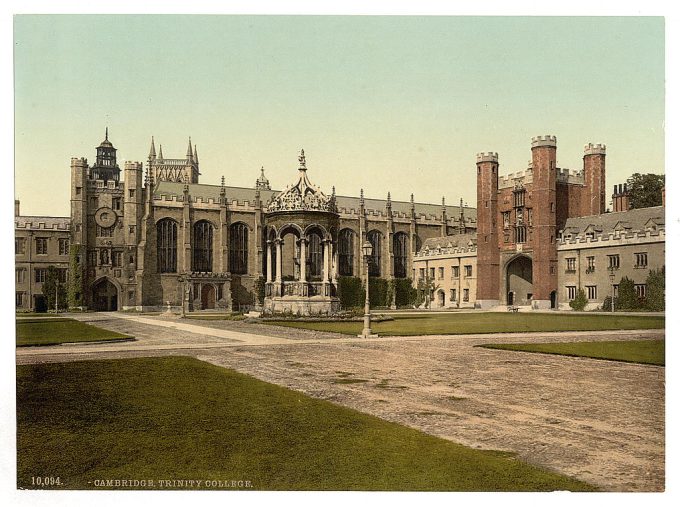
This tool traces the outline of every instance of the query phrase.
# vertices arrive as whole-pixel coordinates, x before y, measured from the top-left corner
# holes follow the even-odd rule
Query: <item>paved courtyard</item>
[[[17,364],[156,355],[189,355],[214,364],[232,368],[255,377],[476,448],[513,451],[525,461],[581,479],[609,491],[659,491],[664,489],[664,367],[488,349],[473,347],[483,343],[651,339],[664,337],[663,330],[572,333],[505,334],[411,337],[383,337],[369,341],[336,334],[227,321],[188,321],[112,313],[75,316],[104,328],[135,335],[135,342],[26,348],[17,349]]]

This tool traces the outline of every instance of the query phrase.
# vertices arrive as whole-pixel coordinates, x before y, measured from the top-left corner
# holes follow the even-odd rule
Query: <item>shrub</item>
[[[576,311],[583,311],[588,302],[588,300],[584,291],[581,287],[576,296],[573,300],[569,302],[571,308]]]
[[[606,296],[603,302],[601,309],[602,311],[606,311],[611,312],[612,308],[612,300],[611,296]],[[618,309],[618,298],[614,298],[614,310]]]
[[[70,249],[70,255],[69,274],[67,294],[68,307],[72,308],[81,307],[83,306],[82,295],[83,289],[82,285],[83,275],[82,265],[80,261],[80,245],[76,244],[71,244]]]
[[[386,279],[378,277],[369,277],[369,291],[370,303],[372,308],[383,307],[389,307],[392,301],[388,301],[388,283]]]
[[[417,290],[413,286],[413,281],[409,278],[404,279],[395,279],[395,303],[397,307],[411,307],[415,304],[417,297]]]
[[[59,271],[55,266],[51,265],[47,269],[47,273],[45,281],[42,286],[42,292],[46,299],[48,310],[54,309],[58,302],[59,309],[63,309],[67,307],[68,303],[67,298],[67,291],[64,283],[59,283]]]
[[[360,277],[344,276],[338,277],[338,296],[340,300],[340,304],[343,309],[349,309],[359,307],[363,307],[365,294]]]
[[[665,270],[663,269],[653,270],[650,271],[646,280],[647,289],[646,308],[652,311],[663,311],[665,308]]]
[[[265,292],[265,278],[261,276],[254,281],[254,289],[256,297],[257,302],[260,306],[264,304]]]
[[[615,310],[634,310],[639,308],[637,293],[635,292],[634,281],[624,276],[619,283],[617,303]]]

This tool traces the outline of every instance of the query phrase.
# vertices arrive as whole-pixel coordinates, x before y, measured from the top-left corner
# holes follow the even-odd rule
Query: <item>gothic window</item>
[[[246,274],[248,271],[248,226],[241,221],[230,226],[230,239],[229,252],[230,272],[236,274]]]
[[[26,254],[25,253],[25,248],[26,242],[25,238],[16,238],[15,241],[15,254],[20,255]]]
[[[159,221],[156,226],[157,250],[157,268],[160,273],[177,272],[177,224],[173,219],[166,218]]]
[[[381,264],[382,256],[381,258],[382,246],[382,235],[378,230],[374,230],[367,233],[367,238],[372,246],[372,254],[369,260],[369,276],[380,277],[381,275]]]
[[[68,255],[69,253],[69,239],[65,238],[61,238],[58,243],[59,249],[59,255]]]
[[[614,270],[618,270],[620,266],[620,257],[617,253],[613,255],[608,255],[608,268]]]
[[[635,268],[646,268],[648,264],[647,252],[642,252],[644,253],[635,253]]]
[[[45,268],[36,268],[34,272],[35,276],[35,282],[38,283],[43,283],[46,281],[47,275],[47,271],[49,271]]]
[[[321,237],[315,233],[310,233],[307,248],[307,260],[309,268],[308,274],[312,277],[318,277],[322,275],[322,267],[323,255]]]
[[[15,271],[15,281],[17,284],[21,284],[25,283],[26,273],[26,268],[17,268]]]
[[[354,239],[355,233],[350,229],[342,229],[339,234],[339,243],[338,247],[339,263],[339,274],[342,276],[353,276],[354,256]]]
[[[47,238],[36,238],[36,254],[39,255],[46,255],[47,253]]]
[[[98,225],[96,227],[96,236],[99,237],[112,237],[113,233],[113,227],[102,227]]]
[[[524,226],[517,226],[515,229],[515,242],[518,243],[525,243],[526,241],[526,227]]]
[[[393,240],[394,266],[394,276],[397,278],[406,278],[408,257],[408,235],[400,231],[399,233],[395,234]]]
[[[213,250],[213,227],[211,223],[205,220],[202,220],[195,223],[193,227],[192,262],[192,270],[196,272],[212,272]]]
[[[122,265],[122,251],[113,251],[111,255],[111,257],[112,267],[121,267]]]

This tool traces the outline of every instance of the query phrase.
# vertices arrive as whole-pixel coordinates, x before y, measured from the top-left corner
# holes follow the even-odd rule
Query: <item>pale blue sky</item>
[[[199,16],[15,16],[15,131],[16,191],[24,214],[69,214],[69,158],[82,155],[92,161],[106,126],[122,161],[146,159],[152,134],[168,158],[185,156],[188,135],[198,147],[203,183],[218,184],[222,174],[230,186],[252,186],[262,165],[274,188],[282,188],[294,179],[298,149],[305,147],[311,180],[329,192],[333,184],[341,195],[357,195],[362,186],[367,196],[407,200],[412,191],[418,201],[457,203],[460,197],[475,206],[475,154],[480,151],[499,151],[502,174],[524,169],[530,157],[530,137],[549,133],[558,136],[558,166],[580,169],[585,142],[607,143],[607,188],[622,181],[633,172],[664,172],[664,18],[427,17]]]

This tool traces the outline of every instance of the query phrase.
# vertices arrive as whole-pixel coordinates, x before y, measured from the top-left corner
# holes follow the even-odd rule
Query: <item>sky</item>
[[[475,154],[482,151],[498,151],[501,175],[526,169],[533,135],[557,135],[559,168],[582,169],[583,145],[590,142],[607,144],[607,192],[634,172],[664,173],[664,18],[656,17],[283,16],[151,15],[20,15],[14,17],[15,194],[25,215],[69,215],[69,158],[85,157],[92,163],[107,126],[122,168],[125,160],[146,161],[152,135],[166,158],[184,158],[189,136],[197,146],[203,183],[218,184],[223,174],[227,185],[253,187],[261,165],[275,190],[295,181],[298,151],[304,147],[310,180],[329,193],[334,184],[339,195],[358,195],[362,187],[367,197],[408,200],[413,192],[416,201],[457,204],[461,197],[471,206],[476,206]]]

